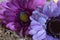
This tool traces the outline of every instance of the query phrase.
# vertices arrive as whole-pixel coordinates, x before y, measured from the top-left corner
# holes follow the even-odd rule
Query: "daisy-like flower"
[[[29,34],[32,35],[32,39],[35,40],[58,40],[60,37],[60,6],[58,5],[59,3],[58,4],[59,0],[54,1],[56,0],[54,0],[52,1],[48,4],[47,3],[43,9],[43,12],[40,12],[41,8],[40,10],[39,7],[34,11],[33,12],[32,16],[30,16],[31,21]]]
[[[46,1],[47,0],[8,0],[8,2],[2,2],[0,6],[1,10],[0,11],[0,17],[1,23],[2,23],[8,28],[12,30],[17,32],[20,36],[27,35],[28,35],[28,28],[30,24],[31,20],[29,18],[31,15],[33,10],[39,5],[41,7],[43,7]]]

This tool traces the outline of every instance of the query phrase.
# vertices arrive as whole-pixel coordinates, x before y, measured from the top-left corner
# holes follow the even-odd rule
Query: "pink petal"
[[[28,3],[28,8],[30,8],[34,9],[38,6],[39,6],[43,7],[46,1],[47,0],[33,0]]]

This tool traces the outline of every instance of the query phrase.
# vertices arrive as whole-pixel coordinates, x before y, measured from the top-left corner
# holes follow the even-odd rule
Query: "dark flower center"
[[[27,14],[23,12],[21,12],[20,16],[20,20],[24,22],[27,22],[28,18]]]
[[[18,27],[16,27],[19,33],[21,27],[22,30],[23,36],[24,37],[26,33],[26,29],[27,31],[31,21],[29,18],[30,14],[29,16],[29,12],[24,10],[25,11],[21,10],[23,11],[19,11],[16,15],[17,15],[16,17],[15,24],[17,22],[21,25],[19,26],[16,24]],[[20,27],[20,28],[19,29],[19,27]]]
[[[60,34],[60,19],[54,18],[53,18],[47,22],[47,32],[50,34],[55,35],[55,36]]]
[[[17,16],[16,20],[21,22],[25,22],[25,23],[29,21],[29,17],[28,13],[30,12],[24,11],[20,11],[17,13]]]

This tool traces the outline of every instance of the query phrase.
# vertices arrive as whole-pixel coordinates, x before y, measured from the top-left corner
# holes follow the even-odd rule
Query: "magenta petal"
[[[1,15],[0,14],[0,19],[5,19],[5,17]]]
[[[5,9],[3,8],[1,4],[0,5],[0,19],[4,19],[5,18],[4,13]]]
[[[46,2],[46,0],[33,0],[28,3],[28,8],[30,8],[34,9],[38,6],[39,6],[43,7]]]
[[[10,8],[6,5],[8,3],[6,2],[2,2],[1,5],[6,8]]]
[[[23,37],[23,30],[21,28],[19,33],[20,37]]]
[[[29,35],[29,30],[27,29],[25,33],[25,35]]]
[[[7,16],[5,20],[8,22],[13,22],[15,19],[16,18],[12,16],[10,17]]]
[[[17,10],[17,6],[16,8],[13,4],[6,2],[2,2],[1,4],[2,6],[11,10],[16,11]]]
[[[20,8],[20,4],[19,6],[20,2],[17,0],[12,0],[14,1],[10,0],[8,1],[14,4],[14,6],[17,6],[15,7]]]
[[[5,10],[4,13],[5,16],[14,16],[15,18],[16,15],[17,14],[10,10]]]
[[[16,29],[14,23],[15,22],[11,22],[9,23],[5,26],[11,30],[15,31]]]
[[[5,9],[0,3],[0,15],[3,15],[5,10]]]
[[[5,18],[6,16],[5,20],[8,21],[14,21],[16,16],[16,13],[12,12],[14,11],[9,10],[5,10],[4,12]]]
[[[23,8],[34,9],[38,6],[42,6],[40,7],[44,6],[44,5],[46,1],[47,0],[12,0],[14,1],[11,0],[11,2],[18,6],[19,4],[20,8],[22,7]]]
[[[18,9],[15,5],[11,3],[7,3],[6,5],[12,10],[17,10]]]

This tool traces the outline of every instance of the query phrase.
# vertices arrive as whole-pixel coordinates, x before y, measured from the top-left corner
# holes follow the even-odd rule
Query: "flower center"
[[[20,20],[24,22],[27,22],[28,20],[28,16],[25,12],[21,12],[20,16]]]
[[[52,35],[59,35],[60,33],[60,20],[58,19],[52,19],[48,21],[47,26],[47,27],[49,31]]]

